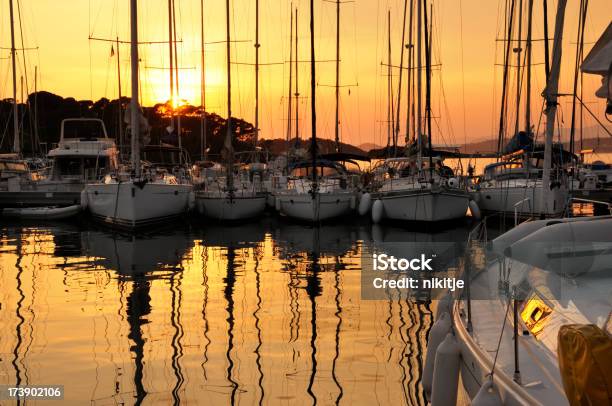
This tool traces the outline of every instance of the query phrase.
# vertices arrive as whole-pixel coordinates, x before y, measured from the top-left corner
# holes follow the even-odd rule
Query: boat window
[[[55,162],[56,170],[56,174],[60,176],[74,176],[82,174],[82,162],[81,158],[75,157],[67,157],[65,158],[56,158]]]
[[[337,169],[332,167],[324,166],[317,166],[317,176],[321,177],[322,176],[336,176],[340,174]],[[308,177],[312,176],[312,167],[299,167],[301,168],[296,168],[291,172],[291,176],[298,177]]]
[[[105,137],[103,126],[101,122],[96,120],[69,120],[64,122],[63,133],[64,138],[92,139]]]

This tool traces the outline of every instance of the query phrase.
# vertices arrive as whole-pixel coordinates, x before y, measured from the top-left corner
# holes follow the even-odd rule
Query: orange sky
[[[434,63],[442,63],[442,71],[434,72],[433,93],[434,143],[461,144],[465,137],[469,140],[493,138],[497,121],[502,69],[494,65],[501,62],[502,45],[498,42],[496,59],[496,37],[501,37],[502,17],[498,9],[504,1],[436,0],[434,4]],[[61,95],[84,99],[117,98],[116,57],[110,58],[110,44],[90,41],[87,36],[128,39],[128,0],[20,0],[25,46],[39,48],[26,53],[28,87],[33,90],[34,65],[39,66],[40,76],[38,87]],[[379,64],[387,58],[386,27],[387,10],[391,9],[393,64],[398,64],[403,0],[359,0],[342,5],[341,34],[341,81],[345,86],[341,91],[341,132],[343,140],[357,144],[371,142],[386,143],[387,85],[386,69]],[[183,69],[180,76],[180,96],[195,104],[200,104],[200,0],[175,0],[178,8],[179,62]],[[261,133],[264,138],[284,137],[286,132],[286,98],[289,72],[287,63],[261,67]],[[289,59],[289,0],[260,0],[261,31],[261,63],[282,63]],[[141,87],[145,104],[166,100],[169,94],[168,71],[154,68],[168,67],[168,51],[165,45],[142,45],[141,50]],[[243,41],[232,44],[233,61],[254,62],[254,0],[233,0],[233,39]],[[223,44],[206,46],[207,98],[208,110],[225,115],[225,48]],[[333,63],[319,63],[317,67],[318,135],[333,138],[334,114],[334,89],[329,87],[335,80]],[[233,114],[254,122],[254,70],[251,66],[235,65],[233,69]],[[167,40],[167,0],[140,0],[140,38],[144,41]],[[316,0],[316,41],[317,59],[327,60],[335,58],[335,4]],[[571,92],[571,84],[579,0],[568,0],[560,92]],[[205,4],[205,33],[207,41],[224,40],[225,19],[224,2],[207,0]],[[591,0],[585,37],[587,42],[595,41],[610,21],[609,0]],[[309,56],[308,1],[296,0],[292,3],[299,9],[300,59],[305,61]],[[543,79],[543,66],[534,67],[533,112],[534,121],[539,117]],[[11,97],[9,59],[0,59],[1,75],[0,97]],[[1,4],[0,46],[10,46],[7,1]],[[129,47],[125,44],[120,50],[122,58],[123,94],[129,94]],[[310,134],[309,99],[300,99],[301,134]],[[534,1],[534,38],[542,38],[541,1]],[[300,70],[300,87],[302,95],[309,97],[309,65],[302,63]],[[591,102],[600,78],[585,76],[585,100]],[[570,107],[566,100],[561,100],[563,125],[569,126]],[[534,42],[534,64],[543,62],[542,42]],[[549,0],[551,36],[557,1]],[[603,119],[603,100],[589,106]],[[587,117],[584,126],[592,126],[595,121]],[[512,74],[509,85],[514,89],[516,85]],[[8,57],[8,51],[3,49],[1,58]],[[586,53],[593,45],[585,44]]]

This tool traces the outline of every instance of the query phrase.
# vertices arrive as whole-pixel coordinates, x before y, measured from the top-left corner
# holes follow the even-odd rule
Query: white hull
[[[71,205],[73,206],[61,207],[44,207],[22,208],[6,208],[2,210],[2,215],[5,217],[10,217],[24,219],[56,220],[66,219],[77,215],[81,210],[81,205]]]
[[[201,192],[196,195],[196,205],[198,212],[202,215],[213,219],[231,221],[254,218],[260,215],[264,212],[266,205],[266,195],[262,193],[237,195],[230,199],[227,194]]]
[[[350,192],[335,192],[320,192],[315,194],[314,197],[309,193],[278,193],[275,197],[275,204],[278,211],[283,215],[302,221],[315,222],[327,220],[347,215],[355,210],[356,202],[356,196]]]
[[[383,193],[373,199],[380,199],[384,208],[382,217],[388,219],[410,221],[435,222],[462,218],[466,216],[469,200],[469,195],[459,190],[455,191],[445,191],[433,192],[427,188],[423,190],[412,190]]]
[[[141,187],[133,182],[129,181],[124,183],[94,184],[87,185],[85,191],[89,210],[93,217],[107,224],[121,227],[134,228],[154,224],[183,214],[188,210],[190,193],[192,189],[192,185],[160,183],[146,183]]]
[[[499,212],[514,215],[516,209],[517,214],[521,216],[531,216],[541,213],[541,183],[518,187],[485,187],[472,194],[481,211],[488,213],[494,213]],[[561,187],[556,187],[546,192],[546,207],[544,214],[551,217],[561,216],[564,212],[568,196],[567,188]]]

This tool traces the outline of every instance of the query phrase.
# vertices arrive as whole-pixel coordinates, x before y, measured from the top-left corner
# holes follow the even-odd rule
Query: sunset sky
[[[504,0],[434,0],[434,63],[441,63],[441,71],[434,72],[433,87],[434,143],[461,144],[466,140],[492,139],[497,121],[502,69],[502,43],[494,40],[502,37]],[[88,36],[129,40],[128,0],[19,0],[25,47],[39,47],[25,54],[29,89],[34,90],[34,66],[38,66],[40,74],[38,88],[79,99],[117,98],[116,52],[111,58],[111,44],[88,40]],[[344,141],[356,144],[386,142],[387,90],[386,68],[380,64],[387,59],[387,11],[391,10],[393,64],[399,64],[403,0],[359,0],[342,5],[341,32],[341,81],[344,86],[341,90],[341,133]],[[284,138],[286,131],[286,98],[289,75],[290,0],[260,0],[261,63],[279,63],[261,67],[261,135],[265,138]],[[193,104],[200,105],[200,0],[175,0],[177,7],[180,75],[180,97]],[[145,106],[167,100],[169,96],[168,70],[168,51],[167,45],[141,45],[141,89]],[[232,57],[235,62],[254,62],[255,0],[232,0],[232,35]],[[223,43],[206,45],[207,110],[226,115],[225,48]],[[334,63],[317,63],[318,132],[321,137],[333,138],[334,111]],[[141,41],[166,41],[168,34],[167,0],[139,0],[139,32]],[[315,0],[316,46],[317,60],[335,59],[335,5],[321,0]],[[254,70],[252,66],[233,65],[233,91],[234,115],[254,122]],[[579,0],[568,0],[565,26],[561,92],[571,93]],[[612,19],[608,0],[590,0],[585,37],[585,55]],[[225,1],[207,0],[205,4],[205,35],[208,42],[225,40]],[[540,114],[543,79],[543,44],[534,41],[533,117],[536,125]],[[299,11],[300,61],[309,59],[308,1],[296,0],[292,3]],[[0,98],[11,98],[9,50],[2,49]],[[1,3],[0,47],[10,47],[8,2]],[[129,45],[120,48],[123,95],[129,95]],[[310,135],[309,98],[300,100],[300,133]],[[542,1],[535,0],[533,39],[542,39]],[[599,78],[586,75],[584,101],[595,102],[594,91],[599,85]],[[309,65],[301,62],[299,83],[302,95],[309,97]],[[568,98],[561,101],[563,126],[569,126],[571,110]],[[556,0],[549,0],[550,33],[552,37]],[[587,104],[602,119],[604,101]],[[403,138],[406,100],[402,104],[401,133]],[[510,77],[510,87],[515,90],[516,84],[513,72]],[[584,126],[593,127],[594,121],[587,117]],[[20,77],[24,69],[20,53]],[[585,136],[595,135],[597,130],[590,130]],[[393,77],[396,88],[398,69]]]

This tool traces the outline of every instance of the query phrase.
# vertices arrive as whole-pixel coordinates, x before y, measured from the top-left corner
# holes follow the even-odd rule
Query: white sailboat
[[[130,0],[131,52],[131,65],[132,95],[130,105],[131,156],[132,174],[118,174],[106,176],[103,182],[87,184],[83,196],[83,205],[87,207],[94,218],[102,221],[106,224],[131,229],[154,224],[179,216],[187,211],[192,186],[175,177],[163,171],[150,170],[145,172],[141,170],[140,159],[140,129],[142,120],[138,98],[138,63],[137,0]]]
[[[420,67],[422,58],[421,31],[425,33],[424,39],[426,68],[425,73],[426,85],[425,115],[427,127],[427,139],[423,134],[421,122],[421,69],[417,70],[417,154],[400,158],[390,158],[385,161],[378,172],[374,191],[371,196],[373,203],[371,209],[372,220],[377,223],[384,219],[426,222],[436,222],[463,218],[467,212],[469,201],[469,196],[464,186],[449,167],[444,166],[441,157],[435,156],[431,141],[432,134],[431,117],[431,34],[427,28],[427,10],[419,1],[417,6],[418,22],[417,59],[416,64]],[[429,141],[425,155],[425,140]],[[423,18],[425,21],[423,31],[421,22]]]
[[[310,150],[310,160],[295,164],[287,179],[287,188],[275,192],[275,207],[281,214],[294,219],[310,222],[316,222],[333,219],[354,212],[356,204],[356,193],[348,181],[347,175],[339,165],[321,160],[318,156],[316,110],[316,81],[314,35],[314,3],[310,0],[310,35],[311,97],[311,124],[312,130]]]
[[[230,27],[230,0],[226,0],[226,26],[227,76],[227,106],[228,113],[225,146],[226,158],[225,173],[216,178],[210,178],[204,181],[203,189],[196,193],[196,206],[199,213],[207,217],[220,220],[234,221],[256,217],[264,212],[266,204],[266,196],[260,184],[247,175],[236,179],[235,174],[233,139],[231,92]],[[259,44],[256,44],[256,53],[258,56]],[[256,87],[258,79],[258,74],[256,74]],[[258,114],[256,107],[256,123]],[[256,124],[255,132],[259,131]]]
[[[521,81],[517,82],[516,97],[516,120],[514,128],[515,135],[508,145],[507,154],[500,161],[485,168],[484,176],[472,191],[472,197],[483,213],[496,213],[515,214],[521,216],[534,216],[557,217],[564,214],[568,197],[567,178],[564,173],[563,162],[559,157],[567,158],[572,155],[562,150],[562,145],[553,145],[552,140],[555,120],[557,83],[553,82],[548,83],[544,93],[547,99],[545,145],[536,145],[531,139],[532,135],[530,114],[531,108],[531,95],[532,13],[533,5],[530,4],[528,12],[528,26],[526,44],[526,51],[525,132],[519,131]],[[508,27],[504,73],[504,86],[503,91],[505,95],[510,51],[512,47],[510,37],[512,33],[512,15]],[[502,98],[498,147],[501,154],[503,135],[507,125],[505,121],[505,99]],[[516,69],[520,70],[522,61],[521,50],[519,46],[516,59]],[[558,67],[560,60],[554,60],[554,53],[550,77]],[[527,138],[526,142],[520,141],[522,136]]]

